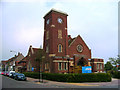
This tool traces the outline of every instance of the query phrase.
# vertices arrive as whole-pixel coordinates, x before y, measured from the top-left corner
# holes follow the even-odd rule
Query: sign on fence
[[[30,68],[33,70],[31,71],[34,71],[34,67]]]
[[[90,66],[86,66],[82,67],[82,73],[92,73],[92,67]]]

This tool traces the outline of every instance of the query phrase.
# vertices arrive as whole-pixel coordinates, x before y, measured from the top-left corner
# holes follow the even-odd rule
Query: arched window
[[[62,52],[62,45],[60,43],[58,46],[58,52]]]

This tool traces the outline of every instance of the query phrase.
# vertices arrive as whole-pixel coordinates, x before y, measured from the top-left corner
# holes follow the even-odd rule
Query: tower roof
[[[68,16],[69,15],[65,12],[58,10],[57,10],[53,8],[52,8],[48,13],[47,12],[43,18],[49,14],[50,12],[54,12],[63,14]]]

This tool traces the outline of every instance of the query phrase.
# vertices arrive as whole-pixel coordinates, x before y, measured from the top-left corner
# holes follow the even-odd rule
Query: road
[[[0,75],[0,80],[2,76],[2,87],[3,88],[117,88],[113,90],[117,90],[118,86],[118,85],[115,84],[111,85],[107,84],[109,85],[105,84],[107,85],[101,85],[103,86],[99,85],[90,85],[88,82],[87,84],[85,83],[78,84],[78,85],[74,83],[73,84],[71,83],[67,83],[55,82],[51,82],[53,81],[46,83],[38,83],[27,81],[17,81],[8,77],[3,76]],[[0,83],[1,85],[1,81]]]
[[[25,81],[19,81],[12,79],[8,77],[2,76],[2,88],[56,88],[52,86],[46,86],[42,84],[37,84]]]

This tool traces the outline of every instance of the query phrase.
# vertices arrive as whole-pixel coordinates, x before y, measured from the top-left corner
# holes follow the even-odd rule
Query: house
[[[25,72],[25,71],[30,72],[34,72],[32,71],[37,72],[38,72],[40,68],[40,62],[37,60],[39,56],[39,52],[43,50],[44,49],[37,48],[33,48],[31,44],[28,51],[28,55],[27,53],[26,57],[24,57],[19,63],[18,61],[17,67],[18,65],[19,69],[18,71]]]
[[[17,70],[16,63],[16,62],[20,61],[25,57],[22,55],[23,54],[18,52],[18,55],[16,55],[13,57],[7,60],[3,61],[2,60],[2,65],[3,71],[16,71]]]

